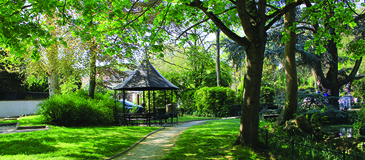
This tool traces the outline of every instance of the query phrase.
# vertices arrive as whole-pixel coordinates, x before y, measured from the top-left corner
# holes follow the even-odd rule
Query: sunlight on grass
[[[206,124],[194,126],[188,129],[181,134],[174,147],[163,159],[165,160],[172,159],[267,159],[267,156],[262,155],[253,151],[248,148],[240,146],[232,146],[238,135],[239,129],[239,119],[230,119],[228,120],[221,120],[207,121]]]
[[[189,121],[197,120],[212,119],[221,119],[221,117],[201,117],[190,115],[185,115],[182,117],[178,117],[178,122],[182,122]]]
[[[49,125],[50,130],[30,132],[6,134],[0,134],[0,159],[79,159],[101,159],[112,156],[128,148],[150,132],[157,130],[160,127],[148,127],[130,126],[126,127],[120,126],[94,127],[64,127]],[[30,116],[26,117],[22,117],[19,121],[21,126],[44,125],[40,116]]]

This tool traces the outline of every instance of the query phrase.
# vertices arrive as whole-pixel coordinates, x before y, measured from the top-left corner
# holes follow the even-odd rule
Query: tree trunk
[[[289,30],[295,20],[295,8],[292,8],[285,14],[284,19],[284,27],[286,32],[290,35],[290,39],[289,41],[285,43],[285,48],[284,52],[285,64],[286,85],[286,89],[285,102],[284,109],[279,117],[278,122],[279,125],[288,120],[292,119],[294,114],[295,112],[296,114],[297,106],[297,95],[298,91],[297,76],[295,57],[296,49],[295,51],[296,40],[296,36],[295,32]],[[286,4],[290,4],[288,3],[292,0],[286,0]]]
[[[90,52],[91,56],[90,54],[90,73],[89,90],[89,97],[93,99],[94,99],[94,96],[96,84],[96,50],[95,52],[96,48],[96,47],[94,43],[92,43],[93,46],[91,47]]]
[[[216,41],[217,48],[216,55],[216,66],[217,82],[217,86],[220,86],[220,44],[219,39],[220,35],[220,31],[219,29],[217,30]]]
[[[262,76],[263,62],[265,46],[266,40],[260,43],[250,45],[246,51],[247,59],[246,57],[246,62],[244,78],[244,89],[241,116],[239,136],[235,144],[239,144],[247,146],[253,148],[258,148],[258,128],[259,120],[260,96],[261,78]]]
[[[53,71],[54,72],[51,72],[48,78],[49,94],[49,96],[51,96],[55,94],[58,94],[60,90],[59,81],[59,76],[57,72]]]
[[[336,44],[333,39],[328,41],[327,50],[330,53],[331,57],[330,63],[330,67],[327,74],[327,80],[328,80],[330,85],[327,88],[326,86],[329,97],[329,103],[334,106],[337,107],[339,106],[338,101],[339,92],[338,77],[338,50]],[[331,30],[333,30],[332,33],[334,36],[334,29]]]

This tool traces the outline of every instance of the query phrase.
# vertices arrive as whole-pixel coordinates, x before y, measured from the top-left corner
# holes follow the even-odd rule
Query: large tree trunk
[[[89,97],[93,99],[94,97],[95,90],[96,84],[96,53],[95,49],[96,51],[96,46],[94,46],[95,44],[93,43],[91,48],[90,51],[90,73],[89,90]]]
[[[58,94],[60,90],[59,81],[59,76],[57,72],[54,71],[50,73],[48,79],[49,92],[49,96],[51,96],[55,94]]]
[[[241,116],[239,136],[235,144],[239,144],[254,148],[258,148],[258,128],[259,120],[260,96],[261,78],[262,76],[263,62],[265,46],[266,41],[264,41],[258,45],[258,46],[254,44],[249,47],[249,49],[246,49],[246,56],[247,54],[244,81],[244,89]]]
[[[292,118],[297,109],[297,95],[298,91],[297,78],[297,74],[295,58],[296,48],[295,50],[296,40],[296,36],[295,32],[289,30],[295,20],[295,8],[292,8],[285,14],[284,19],[284,27],[286,32],[290,35],[290,39],[289,41],[285,43],[285,48],[284,52],[285,64],[286,84],[286,88],[285,103],[284,108],[278,120],[278,124],[281,124],[286,121]],[[287,4],[292,0],[286,0],[286,4]]]
[[[323,85],[327,90],[329,97],[329,102],[330,104],[336,106],[334,107],[338,107],[339,104],[338,103],[339,89],[338,80],[338,50],[336,44],[333,39],[328,41],[327,50],[330,54],[331,58],[331,60],[329,60],[330,67],[327,73],[328,86],[324,85]],[[334,29],[331,30],[333,30],[332,33],[334,36]]]

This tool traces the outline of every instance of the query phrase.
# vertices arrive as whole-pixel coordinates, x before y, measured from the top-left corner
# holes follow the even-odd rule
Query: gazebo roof
[[[169,81],[164,78],[152,65],[150,62],[144,60],[139,67],[140,68],[136,70],[125,80],[122,83],[118,84],[111,89],[116,90],[126,90],[133,91],[152,90],[175,90],[179,88],[173,84]]]

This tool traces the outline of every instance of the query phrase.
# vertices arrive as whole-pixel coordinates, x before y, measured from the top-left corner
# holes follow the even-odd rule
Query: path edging
[[[137,142],[131,146],[127,149],[121,152],[116,154],[117,155],[111,156],[113,157],[105,158],[106,159],[113,159],[120,156],[121,155],[125,154],[126,153],[130,150],[132,149],[148,137],[153,134],[166,128],[164,127],[161,128],[152,132],[148,134],[142,138]]]

